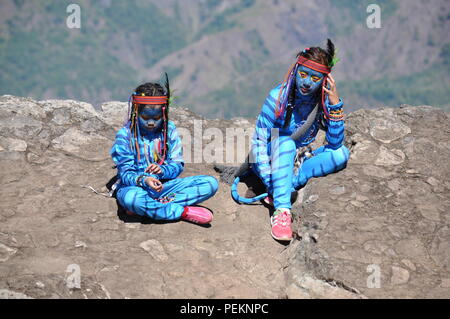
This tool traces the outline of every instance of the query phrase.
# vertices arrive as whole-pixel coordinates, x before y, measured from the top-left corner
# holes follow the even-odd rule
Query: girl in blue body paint
[[[258,175],[264,184],[269,194],[267,201],[274,205],[275,211],[271,219],[273,238],[282,241],[292,240],[291,193],[305,186],[309,179],[313,177],[321,177],[341,170],[345,167],[349,157],[349,150],[343,145],[344,135],[343,102],[339,97],[335,81],[330,73],[335,63],[335,51],[333,43],[328,39],[327,50],[317,47],[306,49],[298,54],[298,60],[291,68],[286,77],[285,82],[271,91],[264,104],[256,123],[256,130],[252,140],[251,158],[253,171]],[[320,128],[326,130],[326,139],[328,144],[317,149],[308,157],[304,156],[302,164],[294,175],[294,165],[297,149],[304,147],[313,142]],[[305,123],[308,116],[318,103],[322,104],[313,123],[303,136],[295,141],[289,136]]]
[[[168,120],[169,94],[169,85],[166,77],[166,90],[160,85],[156,83],[146,83],[137,88],[130,101],[129,119],[126,125],[118,131],[114,145],[111,150],[111,156],[117,167],[120,181],[115,195],[120,205],[124,207],[129,214],[136,214],[158,220],[172,221],[182,219],[201,224],[209,224],[213,217],[210,211],[204,208],[191,206],[204,201],[213,196],[218,188],[218,181],[213,177],[204,175],[181,178],[176,178],[182,173],[184,166],[182,154],[182,144],[174,123]]]

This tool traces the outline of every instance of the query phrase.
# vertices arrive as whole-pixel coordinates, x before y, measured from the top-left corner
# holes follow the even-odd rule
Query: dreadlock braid
[[[167,105],[163,108],[164,124],[163,132],[164,140],[164,148],[162,161],[163,163],[166,158],[167,154],[169,148],[167,134],[168,136],[168,129],[169,115],[170,95],[171,94],[170,90],[170,86],[169,82],[168,75],[169,74],[165,73],[165,84],[164,82],[165,90],[165,94],[167,97]]]

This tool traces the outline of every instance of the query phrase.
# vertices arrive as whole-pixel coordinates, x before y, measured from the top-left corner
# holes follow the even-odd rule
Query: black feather
[[[329,39],[327,39],[327,51],[329,62],[328,64],[331,65],[332,62],[335,55],[335,46],[333,42]]]
[[[170,99],[170,87],[169,80],[167,72],[165,72],[165,81],[164,85],[166,90],[166,94],[169,101]]]

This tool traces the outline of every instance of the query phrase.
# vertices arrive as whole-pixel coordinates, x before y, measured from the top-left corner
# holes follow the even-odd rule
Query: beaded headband
[[[132,98],[132,102],[137,104],[148,105],[156,105],[167,104],[168,102],[168,97],[166,96],[143,96],[133,95]]]
[[[324,65],[308,59],[302,56],[300,56],[297,61],[298,64],[304,66],[321,73],[329,75],[327,74],[331,73],[331,69],[327,66]]]

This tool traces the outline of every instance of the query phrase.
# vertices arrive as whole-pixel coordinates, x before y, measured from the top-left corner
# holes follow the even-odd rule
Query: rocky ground
[[[419,298],[450,297],[450,174],[449,114],[430,107],[409,107],[355,112],[348,116],[346,142],[353,152],[346,171],[311,181],[302,191],[294,207],[296,237],[289,245],[282,245],[270,238],[269,209],[261,205],[239,206],[231,200],[228,184],[221,183],[217,195],[203,204],[214,211],[214,221],[210,227],[203,227],[185,222],[155,223],[147,219],[126,217],[118,213],[115,200],[95,193],[88,186],[105,193],[105,183],[115,174],[108,153],[126,111],[126,103],[104,103],[102,112],[96,112],[91,105],[74,101],[39,101],[3,95],[0,99],[0,181],[2,185],[0,208],[0,298],[370,298]],[[214,135],[231,127],[251,128],[255,122],[246,119],[220,120],[202,120],[203,129]],[[193,133],[191,143],[203,137],[195,135],[194,122],[203,119],[184,109],[174,108],[171,114],[177,126]],[[189,163],[183,175],[208,174],[220,178],[212,163]],[[193,148],[184,155],[196,155]],[[203,147],[212,139],[204,138]],[[321,134],[316,144],[324,141]]]
[[[301,218],[297,224],[302,240],[294,242],[290,247],[287,276],[288,295],[305,296],[303,273],[309,273],[315,277],[352,291],[357,291],[371,298],[450,298],[450,176],[450,135],[449,114],[430,107],[403,107],[398,109],[360,110],[349,115],[347,121],[347,134],[346,143],[352,153],[347,169],[340,173],[311,181],[305,189],[303,202],[298,208]]]

